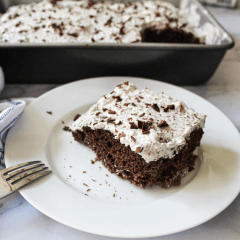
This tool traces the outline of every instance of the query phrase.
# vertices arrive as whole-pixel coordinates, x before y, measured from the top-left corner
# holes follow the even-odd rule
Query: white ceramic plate
[[[91,233],[108,236],[121,237],[148,237],[164,235],[179,232],[196,226],[214,217],[228,206],[239,193],[240,185],[240,137],[238,131],[226,116],[214,106],[198,96],[181,88],[162,82],[137,78],[107,77],[78,81],[59,87],[41,96],[28,106],[16,124],[11,129],[8,135],[5,152],[6,165],[9,166],[28,161],[41,160],[55,172],[19,191],[33,206],[48,216],[68,226]],[[143,190],[109,173],[99,162],[92,164],[90,160],[95,158],[95,154],[85,146],[73,141],[71,133],[61,130],[65,125],[69,126],[77,113],[83,113],[103,95],[111,91],[117,85],[124,81],[129,81],[134,83],[141,89],[146,87],[157,92],[163,92],[177,99],[181,99],[189,106],[200,112],[207,114],[205,133],[202,140],[202,146],[198,151],[199,156],[195,170],[185,177],[181,186],[164,190],[157,187]],[[52,115],[45,113],[52,110]],[[89,187],[82,184],[86,183]]]

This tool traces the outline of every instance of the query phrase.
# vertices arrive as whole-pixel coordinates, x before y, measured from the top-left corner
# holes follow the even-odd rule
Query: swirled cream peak
[[[142,1],[131,3],[112,2],[108,1],[94,3],[86,0],[78,1],[53,1],[45,0],[39,3],[34,3],[27,5],[12,6],[0,19],[0,42],[15,43],[40,43],[44,42],[53,43],[89,42],[124,43],[140,42],[141,38],[140,34],[143,25],[155,21],[166,25],[167,27],[180,29],[188,32],[192,32],[197,38],[206,38],[206,44],[214,44],[219,37],[215,35],[217,34],[213,25],[203,28],[199,28],[200,17],[197,11],[187,11],[192,16],[186,16],[186,11],[182,12],[169,3],[165,3],[159,0]],[[188,21],[187,17],[192,20]]]
[[[187,107],[183,102],[176,100],[162,93],[156,93],[148,89],[138,90],[134,84],[127,82],[119,85],[110,93],[100,98],[98,102],[92,106],[89,110],[74,122],[71,127],[72,131],[81,130],[87,126],[94,130],[101,129],[109,131],[114,135],[115,139],[119,139],[121,143],[126,146],[130,146],[131,150],[142,156],[146,162],[156,161],[160,158],[171,158],[186,144],[186,140],[194,130],[204,127],[206,115],[196,112],[192,109]]]

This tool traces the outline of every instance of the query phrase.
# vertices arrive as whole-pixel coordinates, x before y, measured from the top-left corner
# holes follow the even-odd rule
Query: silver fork
[[[30,161],[32,162],[28,162],[20,164],[4,169],[0,171],[0,199],[6,196],[22,187],[35,180],[52,172],[51,170],[46,170],[49,168],[47,167],[42,167],[45,165],[40,162],[42,161]]]

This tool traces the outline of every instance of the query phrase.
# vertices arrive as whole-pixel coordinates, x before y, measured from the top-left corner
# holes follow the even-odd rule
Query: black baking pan
[[[54,83],[61,84],[80,79],[103,76],[130,76],[150,78],[167,82],[178,85],[198,85],[207,82],[215,72],[227,50],[234,46],[234,42],[232,38],[219,24],[200,3],[194,0],[183,0],[185,8],[194,1],[198,6],[198,13],[200,14],[202,23],[207,21],[217,27],[228,35],[228,39],[220,45],[177,44],[151,43],[133,43],[129,44],[117,43],[93,43],[89,44],[81,43],[58,44],[50,43],[32,44],[28,43],[16,44],[0,43],[0,66],[2,66],[7,84],[28,83]],[[8,0],[4,0],[0,6],[3,13],[9,7]],[[180,5],[179,1],[172,1],[176,6]],[[22,2],[20,0],[16,3]]]

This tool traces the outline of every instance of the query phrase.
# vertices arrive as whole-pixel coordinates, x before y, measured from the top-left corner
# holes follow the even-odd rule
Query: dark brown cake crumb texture
[[[165,189],[171,186],[176,186],[180,185],[182,176],[180,173],[176,178],[175,175],[186,168],[190,171],[193,170],[196,158],[197,157],[192,154],[196,147],[200,145],[200,141],[203,134],[203,129],[198,129],[191,133],[190,138],[187,142],[185,147],[178,152],[172,159],[165,159],[161,158],[155,161],[148,163],[138,154],[132,151],[129,146],[127,148],[125,145],[121,144],[119,140],[114,138],[113,134],[108,131],[105,131],[101,129],[93,130],[88,127],[84,127],[83,132],[77,131],[72,133],[75,140],[91,148],[97,155],[97,160],[101,162],[111,173],[116,173],[118,177],[129,180],[133,184],[142,188],[151,187],[154,185],[158,185]]]

